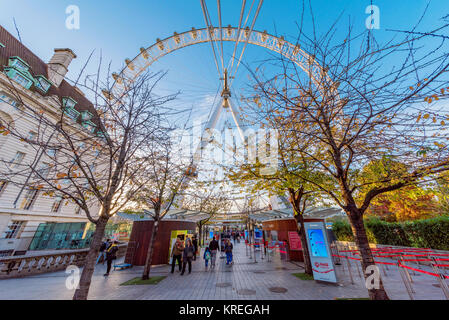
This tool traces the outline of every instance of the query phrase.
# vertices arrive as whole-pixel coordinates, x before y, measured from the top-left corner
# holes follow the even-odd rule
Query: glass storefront
[[[89,246],[93,229],[87,227],[85,222],[80,223],[41,223],[36,232],[30,245],[29,250],[41,250],[64,249],[81,249]]]

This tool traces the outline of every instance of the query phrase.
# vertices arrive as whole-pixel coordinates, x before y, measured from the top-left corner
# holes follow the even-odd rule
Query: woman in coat
[[[187,262],[189,266],[189,274],[191,273],[191,269],[192,261],[195,251],[195,249],[190,239],[187,239],[187,242],[185,247],[183,251],[183,266],[181,274],[182,276],[185,272]]]

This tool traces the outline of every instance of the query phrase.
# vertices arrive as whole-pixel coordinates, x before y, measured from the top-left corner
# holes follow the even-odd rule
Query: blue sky
[[[53,53],[53,48],[71,48],[79,57],[72,62],[68,76],[73,79],[88,57],[91,51],[102,52],[104,61],[112,62],[113,71],[120,71],[126,58],[134,58],[139,52],[140,47],[148,47],[153,44],[157,38],[164,38],[172,35],[174,31],[181,32],[189,30],[193,27],[200,28],[205,26],[199,0],[39,0],[0,0],[0,24],[17,37],[13,21],[15,17],[24,44],[45,61],[49,60]],[[419,19],[429,1],[424,0],[312,0],[317,34],[325,32],[341,14],[339,28],[343,37],[350,21],[356,31],[365,29],[365,21],[368,16],[365,12],[366,7],[372,3],[380,8],[380,29],[373,31],[378,42],[389,40],[393,35],[388,29],[410,29]],[[169,72],[163,85],[166,90],[181,90],[184,94],[176,103],[181,107],[193,106],[197,115],[207,116],[218,87],[218,76],[215,67],[210,45],[204,44],[183,49],[167,56],[152,66],[154,71],[165,70]],[[297,24],[300,20],[300,0],[265,0],[255,27],[256,30],[267,30],[270,34],[284,35],[288,41],[295,38],[297,34]],[[421,30],[430,29],[438,24],[438,19],[449,13],[449,0],[431,0],[429,10],[421,25]],[[241,0],[222,0],[223,25],[238,26]],[[65,27],[66,9],[70,5],[77,5],[80,9],[80,30],[70,30]],[[268,54],[264,49],[248,47],[244,59],[246,63],[262,59]],[[214,25],[218,25],[216,5],[216,0],[206,0]],[[305,32],[311,34],[312,30],[311,16],[307,13],[305,17]],[[235,86],[242,85],[246,78],[242,66],[239,70],[240,83]],[[95,63],[88,68],[89,73],[95,72]],[[247,0],[248,8],[253,0]]]
[[[193,25],[198,28],[205,26],[199,0],[98,0],[94,1],[90,0],[0,0],[0,24],[16,35],[13,20],[15,16],[24,43],[45,61],[50,59],[54,47],[68,47],[74,50],[78,57],[73,63],[71,70],[78,70],[93,49],[101,50],[105,59],[113,61],[113,67],[118,68],[122,65],[125,58],[132,58],[137,54],[140,47],[146,47],[152,44],[156,38],[163,38],[170,35],[175,31],[179,32],[190,29]],[[296,25],[300,17],[300,0],[265,0],[258,20],[256,24],[256,29],[295,37]],[[419,18],[428,1],[422,0],[376,0],[372,2],[380,8],[381,28],[375,32],[380,39],[388,35],[387,28],[395,29],[408,28]],[[312,0],[318,31],[325,31],[342,12],[344,23],[350,16],[355,27],[363,28],[366,19],[365,8],[372,0]],[[238,25],[241,0],[223,0],[223,24]],[[449,13],[449,0],[431,0],[430,11],[422,26],[430,26],[444,13]],[[69,30],[65,28],[66,7],[73,4],[79,6],[81,15],[80,30]],[[162,64],[160,68],[176,68],[184,72],[189,70],[182,64],[199,55],[193,51],[180,55],[170,65]],[[216,23],[216,0],[206,0],[213,19]],[[199,60],[205,64],[211,62],[210,47],[204,47],[204,57]],[[310,22],[306,24],[306,28],[311,26]],[[310,17],[306,17],[306,21],[310,21]]]
[[[192,27],[201,28],[205,25],[199,0],[42,0],[0,0],[0,24],[17,37],[13,19],[15,17],[23,43],[45,61],[49,60],[53,53],[53,48],[70,48],[78,55],[69,68],[68,78],[74,79],[91,52],[95,50],[97,59],[100,51],[105,62],[111,61],[113,71],[119,72],[123,66],[125,58],[134,58],[139,52],[140,47],[148,47],[153,44],[157,38],[166,38],[175,32],[189,31]],[[389,40],[394,34],[387,29],[409,29],[418,21],[426,6],[430,2],[429,10],[421,25],[421,30],[430,29],[438,24],[438,19],[449,13],[449,0],[312,0],[312,7],[318,34],[325,32],[340,15],[341,19],[338,25],[342,38],[346,33],[349,20],[356,31],[364,30],[366,17],[365,8],[372,3],[380,8],[380,29],[373,31],[378,42]],[[179,106],[186,107],[194,106],[196,113],[208,116],[210,104],[216,94],[219,82],[210,45],[203,44],[180,50],[163,58],[152,66],[153,71],[166,70],[168,74],[164,81],[163,88],[172,92],[179,90],[184,94],[176,102]],[[287,40],[294,40],[297,34],[297,25],[300,20],[301,0],[265,0],[255,27],[256,30],[267,30],[270,34],[284,35]],[[237,26],[242,0],[222,0],[222,12],[223,24]],[[65,23],[67,17],[66,10],[69,5],[77,5],[80,10],[80,30],[70,30],[66,28]],[[264,49],[249,46],[243,59],[244,64],[262,60],[271,54]],[[241,66],[234,88],[238,93],[240,88],[244,86],[248,75]],[[218,26],[216,0],[206,0],[214,24]],[[306,33],[312,34],[311,16],[306,8],[304,28]],[[96,72],[96,66],[93,62],[87,69],[90,74]],[[247,0],[247,8],[254,0]]]

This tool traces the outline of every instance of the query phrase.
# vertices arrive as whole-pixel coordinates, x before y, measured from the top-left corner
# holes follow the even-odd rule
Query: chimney
[[[68,67],[73,59],[77,57],[76,56],[71,49],[54,49],[54,54],[49,63],[48,64],[48,77],[50,81],[58,87],[59,87],[61,83],[68,71]]]

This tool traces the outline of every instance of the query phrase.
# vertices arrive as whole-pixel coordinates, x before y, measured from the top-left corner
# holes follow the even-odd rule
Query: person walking
[[[187,242],[185,247],[183,251],[183,265],[181,274],[182,276],[185,272],[186,267],[187,263],[189,267],[189,274],[191,273],[192,265],[192,261],[194,254],[194,247],[191,240],[187,238]]]
[[[214,268],[215,266],[216,259],[217,253],[218,248],[219,250],[219,244],[217,240],[215,239],[215,235],[212,240],[209,244],[209,248],[211,253],[211,268]]]
[[[209,264],[210,259],[211,261],[211,252],[208,246],[207,248],[206,246],[205,251],[203,257],[203,258],[205,261],[205,266],[206,272]]]
[[[182,268],[182,256],[184,248],[184,246],[182,242],[178,237],[172,249],[171,255],[172,259],[171,273],[174,273],[175,265],[176,265],[176,261],[178,262],[179,272],[181,272]]]
[[[231,239],[227,239],[225,246],[225,250],[224,250],[226,254],[226,264],[228,265],[233,263],[232,258],[233,258],[232,255],[233,246],[230,240]]]
[[[197,241],[196,236],[193,236],[192,239],[192,243],[194,247],[194,252],[193,261],[196,261],[196,257],[198,250],[198,239]]]
[[[107,272],[103,275],[105,276],[109,276],[110,271],[112,263],[112,261],[116,259],[116,254],[118,250],[118,241],[114,241],[109,247],[106,251],[107,270]]]
[[[103,258],[102,265],[106,260],[106,251],[107,249],[110,245],[111,239],[108,239],[101,244],[99,254],[97,259],[96,264],[98,264],[101,258],[102,256]]]

